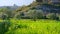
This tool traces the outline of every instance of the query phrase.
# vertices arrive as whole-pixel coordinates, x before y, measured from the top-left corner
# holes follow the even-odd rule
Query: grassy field
[[[9,26],[9,31],[5,33],[8,34],[60,34],[60,21],[52,20],[43,20],[43,19],[35,21],[29,20],[28,19],[16,20],[12,19],[14,20],[10,20],[11,24],[10,28]]]

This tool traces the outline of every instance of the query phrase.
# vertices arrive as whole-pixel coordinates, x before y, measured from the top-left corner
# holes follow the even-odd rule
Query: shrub
[[[6,14],[2,14],[1,17],[3,20],[7,19],[8,16]]]
[[[42,10],[38,10],[34,9],[35,10],[29,10],[28,12],[28,16],[31,16],[29,17],[35,21],[37,20],[35,19],[42,19],[43,17],[43,11]]]
[[[43,19],[49,19],[45,16],[43,16]]]
[[[36,13],[38,19],[42,19],[43,17],[43,11],[39,10],[37,10]]]
[[[52,13],[54,14],[49,14],[46,16],[50,19],[57,20],[59,20],[59,18],[56,14]]]
[[[37,17],[35,8],[34,10],[29,10],[27,14],[29,15],[26,15],[30,17],[28,18],[30,18],[35,21],[36,21]]]

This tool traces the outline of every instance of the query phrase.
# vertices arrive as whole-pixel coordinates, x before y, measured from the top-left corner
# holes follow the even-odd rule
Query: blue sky
[[[26,5],[27,5],[33,2],[33,0],[0,0],[0,6],[13,6],[13,4],[15,4],[19,6]]]

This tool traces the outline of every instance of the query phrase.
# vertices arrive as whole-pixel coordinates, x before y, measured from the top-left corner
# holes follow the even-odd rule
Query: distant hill
[[[11,10],[15,10],[19,7],[21,6],[0,6],[0,8],[9,8]]]
[[[30,5],[26,6],[23,6],[17,9],[18,12],[23,11],[23,12],[27,12],[27,11],[35,9],[38,10],[42,10],[43,12],[47,11],[45,12],[51,12],[56,13],[54,12],[59,13],[60,13],[60,4],[53,4],[55,5],[51,4],[48,4],[40,2],[37,2],[36,1],[32,2]]]

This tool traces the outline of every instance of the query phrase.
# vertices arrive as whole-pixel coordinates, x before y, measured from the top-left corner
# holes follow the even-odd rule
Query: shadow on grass
[[[4,33],[8,31],[10,26],[10,22],[6,21],[2,21],[4,22],[0,22],[0,34],[6,34]]]

